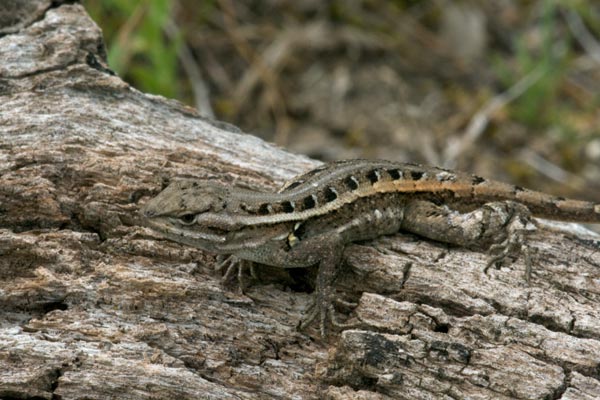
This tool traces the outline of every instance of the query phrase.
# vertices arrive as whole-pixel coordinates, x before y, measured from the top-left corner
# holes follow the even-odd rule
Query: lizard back
[[[409,163],[399,163],[386,161],[348,160],[326,164],[297,177],[283,186],[277,193],[264,193],[249,191],[232,192],[231,202],[229,212],[233,212],[231,223],[246,225],[302,220],[331,212],[360,198],[380,195],[405,193],[415,198],[427,200],[440,205],[444,204],[463,210],[473,209],[487,202],[507,200],[515,201],[527,206],[534,216],[551,219],[579,222],[600,223],[600,204],[555,196],[496,181],[490,180],[474,175],[452,171],[446,169]]]

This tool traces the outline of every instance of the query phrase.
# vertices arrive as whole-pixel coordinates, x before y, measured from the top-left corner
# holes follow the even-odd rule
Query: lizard
[[[526,250],[524,235],[536,227],[531,217],[577,222],[600,223],[600,203],[568,199],[473,175],[436,167],[387,161],[345,160],[325,164],[291,180],[273,194],[229,186],[210,180],[176,180],[143,206],[142,211],[147,226],[170,240],[218,254],[234,256],[223,262],[228,265],[226,277],[236,268],[241,283],[243,267],[249,262],[285,268],[305,268],[318,265],[314,303],[300,325],[301,330],[318,318],[321,336],[325,336],[328,322],[337,327],[343,326],[335,317],[333,285],[345,246],[353,242],[368,240],[402,231],[412,233],[431,240],[467,247],[488,247],[489,258],[484,270]]]

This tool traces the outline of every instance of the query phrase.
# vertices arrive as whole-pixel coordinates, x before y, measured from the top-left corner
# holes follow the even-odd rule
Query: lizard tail
[[[493,200],[514,200],[527,206],[534,216],[547,219],[576,222],[589,223],[600,223],[600,203],[591,202],[565,198],[527,189],[521,187],[498,182],[494,182],[488,181],[489,185],[484,184],[474,187],[473,196],[479,196]]]

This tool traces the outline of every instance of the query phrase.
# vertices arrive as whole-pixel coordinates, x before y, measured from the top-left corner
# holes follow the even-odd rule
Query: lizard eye
[[[184,224],[189,225],[195,222],[196,216],[195,214],[185,214],[181,216],[180,215],[179,220]]]

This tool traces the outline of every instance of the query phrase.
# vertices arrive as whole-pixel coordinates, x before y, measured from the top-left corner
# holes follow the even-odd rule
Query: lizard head
[[[175,219],[180,219],[183,224],[190,224],[195,216],[202,213],[213,212],[219,212],[225,208],[228,189],[226,186],[207,181],[177,181],[171,184],[155,197],[144,205],[142,212],[146,218],[168,217]]]
[[[227,186],[208,181],[187,181],[175,181],[143,206],[141,212],[148,226],[173,240],[193,245],[197,247],[206,248],[206,242],[222,242],[226,233],[224,227],[218,226],[227,204],[226,200],[230,191]],[[217,223],[209,224],[198,222],[202,218],[216,219]]]

